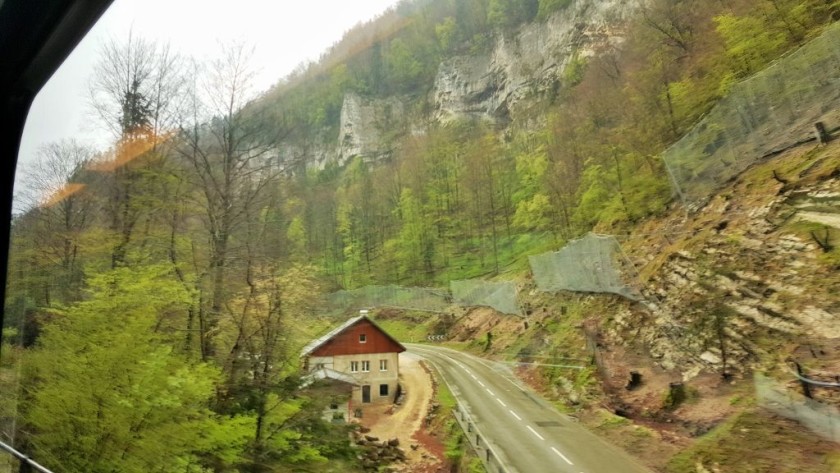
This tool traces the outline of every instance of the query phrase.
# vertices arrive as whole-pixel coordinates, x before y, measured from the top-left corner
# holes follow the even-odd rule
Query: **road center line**
[[[475,361],[483,365],[487,368],[494,372],[499,373],[501,377],[509,382],[517,388],[521,390],[521,386],[507,376],[501,373],[501,371],[495,368],[479,357],[477,357],[470,355],[466,355],[472,357]]]
[[[485,387],[485,385],[479,380],[477,380],[478,384],[482,386],[483,387]]]
[[[551,447],[552,450],[566,462],[570,465],[573,465],[573,463],[562,453],[554,447]]]
[[[500,399],[497,396],[496,400],[504,407],[507,407],[505,403]]]
[[[488,393],[492,396],[494,396],[494,395],[493,391],[488,388],[485,388]]]
[[[546,440],[530,426],[526,426],[528,430],[529,430],[536,436],[541,440]],[[554,451],[562,456],[562,454],[556,450]]]
[[[445,354],[440,354],[450,360],[466,372],[469,372],[468,368],[465,365],[451,357]]]
[[[521,421],[523,419],[517,415],[513,410],[509,410],[509,411],[517,420]]]
[[[477,380],[477,378],[474,374],[470,374],[473,379]]]

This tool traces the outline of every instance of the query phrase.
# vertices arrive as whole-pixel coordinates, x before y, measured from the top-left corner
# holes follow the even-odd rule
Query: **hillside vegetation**
[[[441,124],[429,122],[431,81],[442,56],[492,47],[493,38],[511,36],[520,20],[540,21],[538,12],[565,8],[568,2],[539,2],[498,0],[464,7],[468,2],[430,2],[399,23],[399,8],[368,27],[374,30],[395,22],[402,25],[386,39],[329,70],[314,65],[304,87],[271,91],[265,100],[296,116],[298,93],[333,101],[316,107],[300,98],[303,111],[319,115],[312,130],[336,129],[344,93],[353,92],[374,97],[408,93],[413,123],[423,123],[424,134],[393,128],[387,147],[393,150],[386,161],[373,162],[366,156],[353,157],[345,167],[301,172],[287,194],[295,205],[284,215],[305,256],[315,261],[345,289],[375,283],[444,284],[453,279],[498,273],[528,254],[562,246],[563,242],[595,228],[603,232],[628,233],[637,222],[663,211],[674,195],[659,154],[716,103],[734,82],[749,76],[783,53],[817,35],[837,10],[830,2],[758,1],[714,2],[652,2],[625,23],[614,25],[620,45],[599,45],[595,56],[574,56],[555,84],[540,93],[540,87],[503,123],[468,115]],[[492,21],[494,11],[523,12],[504,16],[510,21],[502,25]],[[334,51],[344,51],[354,35],[353,31]],[[455,24],[453,38],[443,33]],[[417,71],[411,79],[401,76],[408,71]]]
[[[519,275],[520,299],[526,309],[522,317],[501,314],[489,308],[459,309],[447,314],[409,313],[381,310],[377,315],[383,326],[407,340],[424,341],[428,335],[444,335],[449,345],[514,365],[519,376],[569,414],[659,471],[676,472],[804,471],[837,472],[837,446],[796,422],[774,414],[757,396],[752,372],[762,372],[781,381],[783,398],[803,406],[802,388],[791,374],[790,358],[800,362],[810,376],[829,382],[838,368],[837,300],[834,290],[839,283],[833,251],[825,252],[811,239],[810,231],[835,235],[836,228],[817,226],[792,214],[795,207],[817,195],[834,195],[839,190],[840,142],[824,147],[805,146],[752,167],[713,199],[705,209],[687,218],[681,207],[644,221],[642,237],[623,239],[624,249],[642,271],[640,278],[655,308],[612,295],[548,294],[537,291],[530,275]],[[837,389],[812,389],[812,397],[824,405],[838,405]],[[774,170],[790,179],[786,188],[772,178]],[[683,394],[674,398],[673,383],[683,386]],[[820,207],[836,214],[837,204]],[[633,371],[640,377],[637,385],[631,385]],[[825,318],[810,318],[824,311]]]
[[[666,472],[729,463],[708,452],[768,414],[740,408],[751,403],[743,378],[754,366],[776,370],[807,341],[816,353],[830,353],[836,326],[836,229],[823,223],[836,208],[838,146],[799,150],[762,162],[719,191],[705,208],[689,216],[675,197],[660,155],[740,80],[813,38],[840,17],[837,0],[652,0],[642,5],[616,1],[601,10],[590,0],[411,0],[354,29],[321,58],[254,99],[246,47],[223,47],[219,59],[187,69],[188,62],[164,46],[136,38],[107,44],[93,75],[91,97],[101,125],[114,132],[113,147],[101,152],[74,141],[45,145],[20,194],[32,207],[14,219],[0,376],[2,391],[20,395],[0,398],[0,428],[6,438],[54,471],[197,472],[362,471],[345,429],[328,426],[319,416],[325,401],[299,393],[299,349],[334,323],[319,312],[320,294],[372,284],[439,286],[455,279],[501,277],[519,280],[527,318],[502,317],[486,309],[437,317],[393,314],[385,327],[414,338],[445,331],[461,347],[508,359],[570,359],[583,367],[572,376],[558,367],[523,370],[523,375],[573,413]],[[652,307],[610,297],[537,293],[527,271],[527,255],[555,249],[590,230],[621,235]],[[437,96],[445,71],[498,53],[559,26],[576,32],[549,73],[532,70],[514,91],[493,82],[470,96],[484,108],[444,116]],[[703,379],[689,394],[698,404],[667,396],[669,381]],[[623,391],[623,379],[632,368],[644,371],[642,391]],[[792,439],[777,431],[758,435],[767,445],[743,445],[759,451],[783,437],[800,446],[805,434]],[[814,472],[831,461],[826,443],[812,447]],[[352,117],[374,122],[375,133],[362,134]],[[725,409],[690,409],[726,397]],[[780,281],[772,273],[787,264],[796,270]],[[810,213],[812,220],[790,219],[790,208]],[[716,434],[697,443],[690,439],[720,425]],[[827,356],[813,368],[834,369]],[[745,453],[730,447],[728,459]]]

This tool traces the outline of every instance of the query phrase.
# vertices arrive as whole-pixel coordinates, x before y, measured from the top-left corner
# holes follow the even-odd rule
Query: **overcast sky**
[[[305,60],[314,60],[355,24],[375,17],[397,2],[392,0],[116,0],[36,98],[26,123],[19,158],[22,163],[33,160],[38,147],[46,143],[72,137],[99,147],[107,145],[107,133],[95,128],[88,104],[89,71],[95,62],[102,43],[108,38],[125,39],[130,29],[138,36],[170,43],[173,49],[200,59],[213,56],[219,42],[240,41],[255,47],[254,62],[260,73],[256,83],[258,89],[265,90]]]

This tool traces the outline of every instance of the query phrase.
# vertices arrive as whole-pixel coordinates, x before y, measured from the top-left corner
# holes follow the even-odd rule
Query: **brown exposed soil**
[[[446,332],[449,341],[471,343],[482,351],[486,346],[486,333],[492,333],[492,340],[488,352],[493,353],[500,353],[504,352],[514,345],[525,331],[525,321],[521,318],[502,314],[488,307],[474,307],[466,310]],[[538,316],[534,315],[531,320],[541,320]]]
[[[738,410],[731,405],[731,398],[738,395],[742,388],[751,386],[751,381],[738,378],[724,380],[718,373],[702,373],[683,384],[687,390],[687,400],[672,411],[665,410],[665,399],[671,383],[679,383],[683,381],[679,372],[669,372],[656,365],[646,355],[631,351],[622,346],[614,345],[601,355],[604,390],[616,404],[615,408],[624,408],[627,416],[634,418],[654,418],[670,424],[679,419],[681,425],[689,429],[687,433],[692,436],[702,432],[705,426],[715,425]],[[631,370],[641,374],[641,382],[639,386],[628,389]]]
[[[434,390],[431,376],[418,357],[409,353],[401,353],[400,358],[400,382],[404,395],[402,405],[392,405],[394,404],[366,406],[360,423],[371,430],[368,435],[384,440],[398,439],[408,458],[405,463],[390,466],[395,471],[409,473],[435,473],[444,470],[445,459],[443,453],[443,446],[438,439],[425,429],[424,421],[434,395]]]

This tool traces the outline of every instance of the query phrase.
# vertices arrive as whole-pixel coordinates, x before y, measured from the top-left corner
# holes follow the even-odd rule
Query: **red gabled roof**
[[[368,353],[386,353],[393,352],[400,353],[407,350],[403,345],[366,316],[362,315],[350,319],[324,335],[306,345],[301,352],[301,357],[310,356],[319,351],[324,351],[329,345],[335,345],[340,341],[345,343],[345,347],[337,347],[333,346],[331,351],[340,351],[333,354]],[[349,340],[348,336],[357,331],[362,326],[368,326],[375,332],[368,334],[369,341],[361,345],[356,338]],[[383,343],[377,343],[377,336],[382,339]]]

